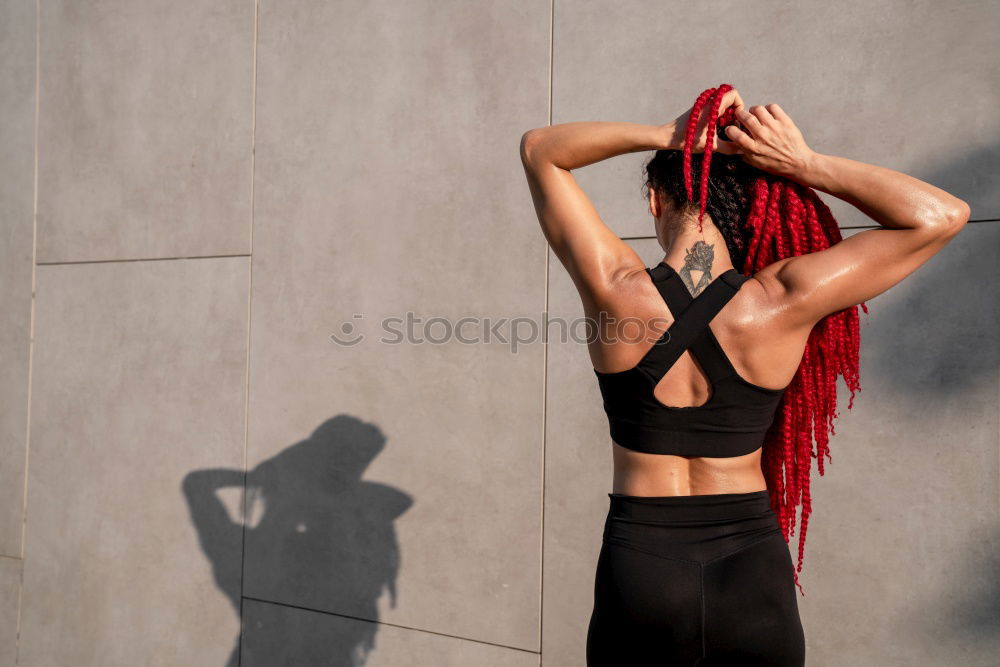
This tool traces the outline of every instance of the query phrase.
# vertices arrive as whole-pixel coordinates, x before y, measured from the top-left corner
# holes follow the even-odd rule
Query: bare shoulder
[[[779,278],[779,274],[782,266],[787,260],[783,259],[770,264],[750,276],[752,282],[756,282],[761,288],[763,295],[769,298],[778,299],[784,298],[784,287]]]
[[[712,324],[712,328],[738,374],[748,381],[769,388],[786,387],[796,372],[812,327],[809,323],[804,323],[779,276],[780,267],[777,262],[759,271],[743,284],[737,294]]]
[[[807,317],[803,316],[801,305],[803,299],[802,295],[791,291],[783,279],[782,272],[793,258],[789,257],[772,263],[753,274],[741,290],[747,292],[744,302],[756,312],[759,317],[766,318],[772,326],[789,334],[799,334],[809,331],[814,323]]]
[[[616,264],[603,272],[604,278],[598,282],[596,287],[592,284],[588,286],[577,285],[587,316],[592,318],[601,313],[605,315],[613,314],[618,317],[639,315],[644,310],[643,306],[656,303],[649,298],[657,294],[656,290],[641,259],[633,251],[632,256],[620,258]]]
[[[604,372],[618,372],[632,367],[674,320],[642,262],[628,266],[623,266],[601,292],[583,300],[586,317],[592,327],[588,346],[593,367]]]

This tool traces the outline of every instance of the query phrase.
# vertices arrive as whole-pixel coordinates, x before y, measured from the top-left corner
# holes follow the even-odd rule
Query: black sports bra
[[[748,382],[738,374],[708,324],[749,278],[734,269],[721,273],[701,294],[693,298],[676,271],[665,262],[647,271],[674,317],[674,322],[634,368],[614,373],[602,373],[595,369],[609,422],[611,439],[622,446],[640,452],[698,457],[730,457],[749,454],[761,446],[785,390],[765,388]],[[711,395],[707,402],[698,406],[672,407],[662,404],[654,395],[654,388],[688,347],[706,374],[711,387]]]

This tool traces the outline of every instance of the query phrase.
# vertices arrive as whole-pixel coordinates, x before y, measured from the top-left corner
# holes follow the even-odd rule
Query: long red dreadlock
[[[824,457],[832,462],[829,450],[829,436],[835,434],[833,421],[837,416],[837,376],[842,375],[851,394],[848,409],[852,409],[855,393],[860,391],[859,366],[859,317],[857,305],[823,317],[810,333],[800,365],[780,404],[763,446],[762,465],[772,507],[777,515],[786,543],[795,531],[796,507],[801,505],[797,564],[793,571],[795,582],[804,596],[798,575],[802,568],[806,535],[811,510],[810,481],[812,459],[816,457],[819,474],[824,475]],[[813,189],[758,169],[751,186],[752,201],[745,225],[750,239],[742,274],[752,275],[767,265],[784,258],[820,251],[843,240],[838,225],[829,209]],[[694,201],[692,189],[691,154],[698,124],[707,107],[707,138],[701,165],[699,228],[706,208],[710,162],[718,129],[734,123],[735,107],[730,107],[720,117],[719,110],[722,99],[733,86],[724,84],[701,92],[694,104],[685,131],[683,165],[688,201]],[[868,314],[866,303],[860,303],[861,308]]]

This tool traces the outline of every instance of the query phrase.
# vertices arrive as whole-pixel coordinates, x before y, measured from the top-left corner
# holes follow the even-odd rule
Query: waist
[[[634,496],[609,492],[609,508],[604,530],[604,541],[667,558],[703,562],[734,552],[759,540],[781,534],[780,524],[771,506],[768,490],[750,492],[672,496]]]
[[[648,496],[735,493],[748,492],[765,489],[766,483],[761,467],[762,450],[758,449],[749,454],[736,457],[688,457],[637,452],[612,441],[614,471],[611,491],[625,495]]]
[[[607,494],[610,500],[608,517],[662,525],[675,525],[687,526],[699,524],[710,524],[717,525],[719,521],[737,521],[765,517],[772,512],[768,490],[750,492],[657,496],[638,496],[612,492]]]

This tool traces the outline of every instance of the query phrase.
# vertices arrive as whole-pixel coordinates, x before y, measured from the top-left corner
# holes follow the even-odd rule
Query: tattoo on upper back
[[[692,296],[698,296],[712,281],[711,269],[714,262],[714,245],[698,240],[691,249],[686,250],[685,262],[679,274]],[[692,270],[702,271],[702,274],[696,286],[693,281],[691,275]]]

